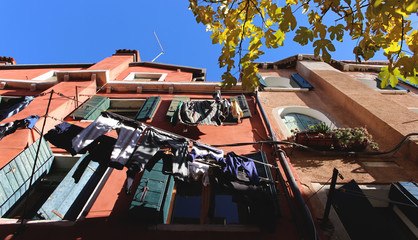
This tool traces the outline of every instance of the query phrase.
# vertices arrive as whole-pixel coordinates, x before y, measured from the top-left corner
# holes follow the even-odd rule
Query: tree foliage
[[[206,25],[208,31],[212,32],[211,38],[213,44],[220,44],[222,48],[218,66],[227,68],[222,77],[224,87],[230,87],[237,84],[237,80],[234,76],[233,71],[239,72],[243,87],[247,89],[254,89],[258,84],[258,67],[254,62],[264,53],[260,47],[277,48],[282,45],[287,32],[295,31],[296,36],[292,39],[302,45],[312,44],[315,55],[322,55],[322,59],[327,62],[331,60],[331,53],[336,50],[332,41],[342,41],[346,33],[358,42],[353,52],[358,61],[371,59],[381,48],[390,63],[379,74],[383,86],[390,84],[395,87],[399,78],[405,79],[407,77],[410,82],[418,84],[418,37],[417,22],[412,23],[410,18],[418,14],[418,0],[284,0],[280,1],[264,0],[189,0],[189,7],[195,15],[197,22]],[[307,26],[297,25],[302,21],[297,13],[306,18]],[[334,24],[327,24],[324,18],[334,18]],[[233,70],[237,65],[238,69]]]

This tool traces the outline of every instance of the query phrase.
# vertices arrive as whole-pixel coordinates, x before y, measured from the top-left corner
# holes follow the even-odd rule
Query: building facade
[[[255,92],[243,91],[240,84],[230,89],[221,89],[219,82],[206,81],[206,69],[150,62],[141,62],[138,51],[123,49],[95,64],[18,65],[12,58],[1,58],[5,65],[0,67],[0,93],[2,97],[2,131],[0,164],[1,204],[0,234],[2,238],[19,238],[68,239],[161,238],[166,237],[205,238],[332,239],[356,238],[356,228],[350,227],[351,216],[344,215],[340,209],[337,200],[349,198],[337,194],[327,221],[323,221],[329,183],[335,167],[344,179],[338,179],[337,189],[354,181],[366,198],[371,194],[384,203],[373,203],[367,208],[395,214],[390,220],[399,222],[390,232],[401,232],[406,239],[416,233],[416,219],[405,213],[416,203],[389,196],[403,191],[390,190],[398,183],[405,186],[416,181],[418,143],[414,133],[418,131],[417,88],[402,83],[404,88],[387,90],[373,89],[377,66],[335,61],[330,65],[308,55],[300,55],[273,63],[260,63],[260,89]],[[382,149],[377,154],[367,149],[363,152],[302,150],[288,140],[292,135],[292,126],[303,127],[322,121],[337,127],[366,127]],[[402,202],[407,209],[397,208],[395,202]]]

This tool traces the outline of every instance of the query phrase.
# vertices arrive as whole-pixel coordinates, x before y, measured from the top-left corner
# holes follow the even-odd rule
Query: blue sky
[[[205,26],[197,24],[192,13],[188,8],[188,1],[168,0],[150,0],[146,1],[132,0],[105,1],[87,0],[73,0],[69,1],[53,0],[0,0],[0,56],[14,57],[18,64],[71,63],[95,63],[106,57],[110,56],[118,49],[134,49],[139,50],[142,61],[152,61],[161,51],[153,32],[156,32],[165,52],[155,61],[164,63],[196,67],[207,68],[207,81],[219,81],[224,69],[219,69],[217,64],[221,46],[211,44],[210,33],[205,31]],[[266,51],[266,55],[261,58],[258,62],[267,62],[276,61],[299,53],[313,54],[313,49],[311,45],[302,47],[292,41],[294,35],[289,34],[282,48]],[[348,41],[343,43],[335,43],[337,51],[332,54],[332,58],[340,60],[355,60],[352,51],[355,41]],[[374,59],[385,59],[381,55]]]

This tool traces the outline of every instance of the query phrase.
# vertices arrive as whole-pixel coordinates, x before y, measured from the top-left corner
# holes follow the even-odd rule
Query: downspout
[[[292,191],[297,204],[301,210],[301,212],[303,219],[304,229],[306,229],[308,239],[321,239],[317,231],[314,221],[310,212],[304,200],[300,191],[290,168],[283,151],[278,144],[273,144],[273,146],[279,153],[279,157],[280,163],[286,176],[288,182]],[[270,136],[271,140],[278,141],[278,140],[272,128],[268,118],[260,101],[257,90],[255,94],[256,98],[256,102],[262,115],[263,120],[266,126]],[[288,188],[284,187],[285,191]]]

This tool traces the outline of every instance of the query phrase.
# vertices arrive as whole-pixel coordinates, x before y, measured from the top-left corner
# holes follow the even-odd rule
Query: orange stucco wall
[[[166,77],[164,81],[167,82],[191,82],[192,80],[192,73],[178,71],[172,70],[153,68],[152,67],[132,66],[134,67],[130,67],[122,72],[119,76],[117,76],[115,80],[122,80],[128,76],[131,72],[155,73],[165,73],[169,74]]]

